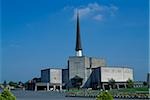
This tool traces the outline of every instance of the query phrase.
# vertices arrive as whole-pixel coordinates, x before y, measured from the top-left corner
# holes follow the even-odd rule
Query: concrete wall
[[[130,78],[132,80],[134,80],[133,69],[129,68],[125,68],[124,66],[123,71],[123,80],[128,80]]]
[[[62,81],[62,69],[50,69],[50,83],[60,83],[61,85]]]
[[[50,81],[50,69],[43,69],[45,70],[41,70],[41,82],[45,82],[45,83]]]
[[[71,56],[70,58],[69,56],[69,61],[68,65],[69,69],[69,79],[70,79],[76,76],[76,75],[82,78],[83,78],[83,84],[87,81],[92,72],[92,68],[95,68],[101,66],[106,66],[106,63],[104,59],[101,59],[89,57],[84,56],[80,57],[75,56]]]
[[[69,70],[67,69],[62,69],[62,81],[63,85],[67,85],[65,84],[68,83],[69,79]]]
[[[62,69],[43,69],[45,70],[41,70],[41,82],[48,83],[48,82],[51,83],[62,83]]]
[[[132,81],[133,79],[133,69],[129,68],[114,67],[101,67],[101,82],[107,82],[111,79],[113,79],[117,82],[125,82],[130,78]]]
[[[84,79],[85,77],[85,57],[79,57],[73,56],[75,57],[69,57],[69,79],[70,79],[76,76],[76,75]]]
[[[91,66],[92,68],[96,68],[100,66],[106,66],[106,64],[105,59],[94,58],[90,57],[91,62]]]

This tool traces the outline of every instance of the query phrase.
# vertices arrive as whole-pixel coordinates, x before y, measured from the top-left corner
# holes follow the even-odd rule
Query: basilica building
[[[83,55],[83,51],[81,43],[80,28],[79,17],[79,13],[77,13],[76,39],[75,54],[74,56],[69,56],[67,62],[67,68],[62,69],[56,68],[41,69],[41,82],[37,82],[35,85],[35,90],[37,90],[42,87],[46,87],[47,90],[54,90],[59,89],[59,90],[68,88],[72,88],[76,87],[81,88],[103,89],[106,90],[106,89],[119,88],[126,88],[127,82],[127,80],[134,80],[133,77],[133,69],[129,67],[121,66],[113,66],[107,65],[107,63],[105,59],[94,57],[89,57],[85,55]],[[110,83],[112,80],[115,84],[115,86],[111,86]]]

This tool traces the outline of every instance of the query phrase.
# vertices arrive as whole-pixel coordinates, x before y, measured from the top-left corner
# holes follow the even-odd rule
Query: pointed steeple
[[[81,42],[80,29],[79,16],[79,12],[77,12],[77,24],[76,37],[76,49],[75,47],[76,52],[76,56],[82,56],[82,49]]]

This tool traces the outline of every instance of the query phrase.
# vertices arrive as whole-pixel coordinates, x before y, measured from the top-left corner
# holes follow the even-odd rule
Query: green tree
[[[143,84],[145,86],[149,85],[147,83],[147,82],[144,81]]]
[[[0,95],[0,100],[7,100],[1,96],[1,93]]]
[[[3,83],[3,84],[6,89],[7,84],[6,79]]]
[[[16,100],[16,98],[9,90],[5,88],[1,94],[0,95],[0,100]]]
[[[127,86],[128,88],[132,88],[134,84],[134,82],[130,79],[128,79],[127,82]]]
[[[113,96],[108,92],[105,91],[101,92],[100,93],[97,97],[96,100],[113,100]]]
[[[10,81],[8,84],[11,86],[15,87],[16,89],[18,85],[16,82]]]
[[[113,78],[109,80],[108,84],[113,88],[115,88],[115,80]]]

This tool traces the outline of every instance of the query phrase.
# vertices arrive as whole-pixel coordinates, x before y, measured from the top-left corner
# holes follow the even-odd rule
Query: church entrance
[[[80,76],[76,76],[71,79],[71,83],[73,87],[74,88],[78,88],[79,89],[82,84],[83,78],[78,77]]]

